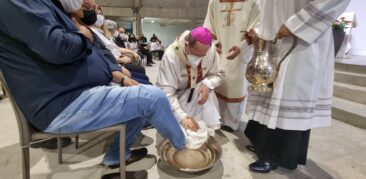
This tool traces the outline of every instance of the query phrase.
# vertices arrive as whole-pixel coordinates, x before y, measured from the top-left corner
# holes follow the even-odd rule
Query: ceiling
[[[140,15],[142,17],[158,18],[177,19],[181,19],[201,20],[205,17],[209,0],[96,0],[96,3],[102,6],[104,14],[108,16],[127,17],[134,17],[134,10],[139,9]]]

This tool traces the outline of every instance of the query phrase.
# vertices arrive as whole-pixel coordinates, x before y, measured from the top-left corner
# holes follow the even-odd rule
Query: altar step
[[[358,103],[335,97],[333,99],[332,116],[333,118],[351,125],[361,128],[366,129],[366,105]]]
[[[348,64],[340,63],[336,63],[335,68],[334,96],[332,112],[332,117],[336,119],[355,126],[366,129],[366,66],[362,65]]]

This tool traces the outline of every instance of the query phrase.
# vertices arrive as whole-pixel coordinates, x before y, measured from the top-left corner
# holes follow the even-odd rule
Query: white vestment
[[[260,5],[261,9],[261,14],[259,26],[259,36],[267,40],[273,40],[281,25],[284,24],[298,39],[298,44],[296,47],[282,63],[276,80],[273,85],[273,92],[270,94],[249,93],[247,112],[250,118],[273,129],[278,128],[289,130],[298,130],[303,131],[317,127],[329,126],[331,121],[331,112],[333,92],[334,58],[334,50],[331,26],[332,22],[344,11],[350,0],[262,0]],[[293,41],[293,37],[287,37],[277,43],[275,57],[278,62],[290,48]]]
[[[172,109],[176,117],[179,122],[186,116],[192,117],[197,120],[203,120],[209,128],[216,130],[216,129],[220,128],[220,116],[217,101],[215,94],[211,92],[206,103],[202,105],[197,104],[199,97],[198,92],[200,85],[205,85],[212,90],[218,86],[219,86],[224,76],[224,71],[219,68],[218,55],[214,45],[210,48],[205,57],[201,58],[200,63],[191,65],[184,54],[184,37],[190,32],[186,30],[179,39],[167,48],[161,62],[157,79],[156,86],[160,87],[167,95],[170,101]],[[188,97],[192,88],[194,88],[192,99],[189,103],[188,101]]]
[[[235,130],[239,128],[239,123],[243,113],[245,104],[245,96],[247,92],[248,83],[245,77],[245,73],[246,65],[244,57],[243,52],[249,49],[245,47],[242,42],[244,31],[248,30],[255,25],[259,18],[259,8],[255,0],[210,0],[207,15],[204,24],[206,28],[210,29],[213,34],[222,45],[222,52],[220,55],[220,65],[227,72],[226,77],[222,84],[217,88],[216,92],[219,99],[221,115],[223,124],[229,126]],[[231,60],[227,59],[229,49],[234,46],[238,46],[242,52],[235,59]]]

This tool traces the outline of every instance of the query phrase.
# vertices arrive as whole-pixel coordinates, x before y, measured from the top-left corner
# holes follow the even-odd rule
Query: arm
[[[210,53],[215,53],[212,55],[213,61],[211,67],[210,67],[205,79],[201,82],[204,84],[210,89],[212,90],[218,87],[222,82],[225,77],[225,72],[219,65],[219,56],[217,52],[213,49],[213,52]]]
[[[7,22],[7,28],[12,29],[11,34],[12,37],[22,42],[46,61],[55,64],[61,64],[72,63],[79,60],[84,56],[88,54],[88,50],[90,43],[88,43],[86,39],[76,28],[70,18],[62,14],[63,19],[66,25],[60,24],[54,16],[59,12],[55,12],[49,7],[47,7],[46,3],[32,1],[32,7],[25,5],[22,6],[18,4],[14,5],[16,9],[11,13],[12,17],[10,18],[6,16],[4,18],[14,22]]]
[[[252,5],[249,14],[249,18],[246,20],[248,21],[246,29],[243,30],[248,31],[251,29],[256,28],[254,27],[258,24],[260,15],[260,11],[259,6],[256,1],[250,1],[246,3],[252,3]],[[238,44],[235,45],[229,49],[229,55],[226,57],[229,59],[233,59],[238,55],[241,53],[248,51],[248,46],[246,45],[245,38],[245,34],[241,37],[243,41]]]
[[[169,100],[174,114],[179,123],[180,121],[188,115],[182,110],[182,109],[179,103],[178,98],[176,94],[176,92],[178,88],[178,80],[176,75],[175,72],[174,64],[170,63],[168,58],[169,55],[165,54],[162,59],[160,64],[158,76],[157,80],[156,85],[157,86],[163,90],[167,96]],[[176,59],[174,60],[178,60],[180,59]]]
[[[300,11],[293,15],[285,22],[285,26],[296,36],[309,44],[313,43],[320,36],[327,30],[328,30],[333,22],[346,8],[351,0],[314,0],[305,5]]]
[[[132,86],[140,84],[136,81],[130,78],[126,75],[119,71],[114,71],[112,72],[113,80],[117,83],[118,83],[123,86]]]

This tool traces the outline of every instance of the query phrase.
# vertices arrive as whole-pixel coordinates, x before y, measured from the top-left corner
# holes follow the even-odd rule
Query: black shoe
[[[151,64],[155,64],[156,63],[152,61]]]
[[[272,170],[274,170],[278,167],[277,166],[274,162],[271,162],[267,160],[258,160],[255,162],[250,164],[249,167],[251,171],[259,173],[268,173]]]
[[[139,171],[126,171],[126,178],[129,179],[147,179],[148,177],[148,172],[146,170],[143,170]],[[120,179],[120,173],[118,172],[114,173],[112,173],[106,174],[101,177],[101,179]]]
[[[225,125],[222,125],[221,128],[221,130],[228,131],[226,132],[231,132],[231,133],[235,131],[230,127]]]
[[[149,123],[145,123],[144,128],[143,126],[143,130],[145,130],[153,128],[154,127],[150,124],[152,123],[147,122]]]
[[[38,148],[53,149],[57,149],[57,138],[51,138],[53,139],[46,140],[38,143],[30,144],[30,147],[33,148]],[[69,137],[61,137],[61,146],[64,147],[65,147],[71,144],[72,139]]]
[[[147,64],[147,66],[154,66],[151,64]]]
[[[246,148],[250,151],[254,153],[255,153],[255,147],[251,145],[247,145]]]
[[[128,165],[135,162],[140,160],[144,158],[147,155],[148,151],[145,147],[141,148],[135,149],[131,151],[131,155],[130,158],[125,161],[125,164]],[[116,165],[108,165],[107,167],[111,169],[119,168],[120,165],[118,164],[114,164]]]

